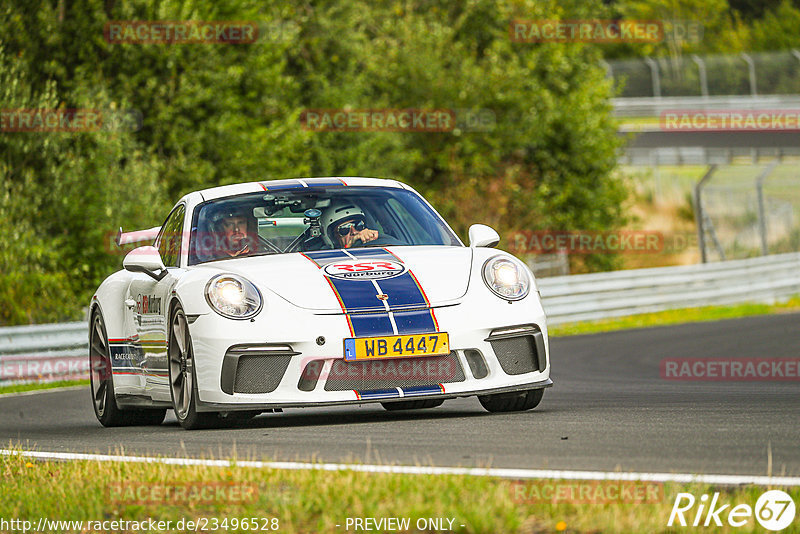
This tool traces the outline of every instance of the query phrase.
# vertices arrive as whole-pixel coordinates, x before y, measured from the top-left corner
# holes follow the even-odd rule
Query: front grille
[[[280,383],[291,359],[291,355],[242,355],[238,360],[233,390],[237,393],[269,393],[275,390]]]
[[[508,337],[497,339],[489,339],[492,347],[504,372],[510,375],[516,375],[530,372],[543,370],[544,366],[544,353],[540,357],[537,350],[537,344],[534,335],[517,335],[519,336]]]
[[[447,355],[428,357],[362,361],[351,362],[340,359],[334,361],[324,387],[325,391],[366,390],[434,385],[441,383],[461,382],[465,380],[464,372],[455,351]]]

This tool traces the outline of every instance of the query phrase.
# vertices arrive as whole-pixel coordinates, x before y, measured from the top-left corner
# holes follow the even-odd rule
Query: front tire
[[[118,407],[115,397],[110,349],[105,325],[101,314],[98,309],[92,316],[89,350],[90,366],[90,386],[95,414],[99,422],[105,427],[110,427],[144,425],[158,425],[162,423],[166,415],[166,409],[123,410]]]
[[[502,393],[491,395],[477,396],[481,404],[488,412],[508,412],[523,411],[533,409],[541,402],[544,393],[544,389],[533,389],[524,391],[507,393]]]
[[[384,408],[388,411],[392,411],[411,410],[433,408],[443,405],[444,399],[422,399],[420,400],[416,400],[393,402],[389,402],[381,403]]]
[[[185,314],[180,306],[176,306],[171,315],[168,346],[170,390],[173,407],[177,420],[184,429],[190,430],[217,426],[223,421],[216,412],[197,412],[198,401],[192,342]]]

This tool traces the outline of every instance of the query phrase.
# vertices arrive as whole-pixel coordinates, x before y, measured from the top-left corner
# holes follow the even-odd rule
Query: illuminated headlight
[[[519,300],[525,297],[529,292],[531,284],[531,280],[524,266],[517,261],[504,256],[496,256],[486,261],[483,268],[483,277],[486,284],[492,291],[500,297],[507,300]]]
[[[214,277],[209,281],[206,287],[206,300],[215,311],[226,318],[235,319],[249,319],[258,314],[262,307],[262,296],[256,287],[243,277],[231,274],[221,274]]]

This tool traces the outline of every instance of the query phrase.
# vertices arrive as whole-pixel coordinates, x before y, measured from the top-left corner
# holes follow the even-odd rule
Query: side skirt
[[[121,395],[116,395],[116,400],[118,407],[122,409],[139,408],[172,408],[171,403],[163,401],[155,401],[151,398],[149,396],[125,394]]]

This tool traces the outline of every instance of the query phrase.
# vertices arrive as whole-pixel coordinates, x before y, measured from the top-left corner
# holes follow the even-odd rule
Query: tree
[[[109,238],[117,227],[133,228],[159,225],[171,204],[190,190],[234,182],[315,175],[365,175],[400,178],[422,191],[464,237],[471,222],[491,222],[503,236],[522,229],[609,230],[622,223],[624,190],[612,175],[619,143],[608,99],[611,93],[597,49],[578,43],[525,44],[512,42],[508,33],[510,19],[559,18],[568,13],[588,16],[600,4],[561,6],[555,2],[408,0],[384,3],[355,0],[291,1],[231,0],[223,4],[207,0],[112,2],[97,0],[17,0],[0,7],[0,33],[7,42],[3,66],[4,108],[33,107],[132,109],[142,115],[139,131],[4,134],[0,142],[4,163],[2,209],[10,229],[29,219],[47,244],[27,257],[25,239],[0,235],[0,246],[24,259],[25,267],[6,262],[8,277],[37,268],[51,293],[26,286],[0,298],[17,311],[0,319],[9,323],[75,317],[101,279],[119,267],[121,257],[107,253]],[[187,20],[257,20],[267,32],[256,44],[112,44],[103,38],[104,25],[110,20]],[[344,108],[453,109],[462,122],[445,132],[321,132],[305,129],[299,118],[305,109]],[[463,122],[471,111],[491,120],[476,129]],[[588,260],[589,268],[611,268],[614,262],[606,258]]]

